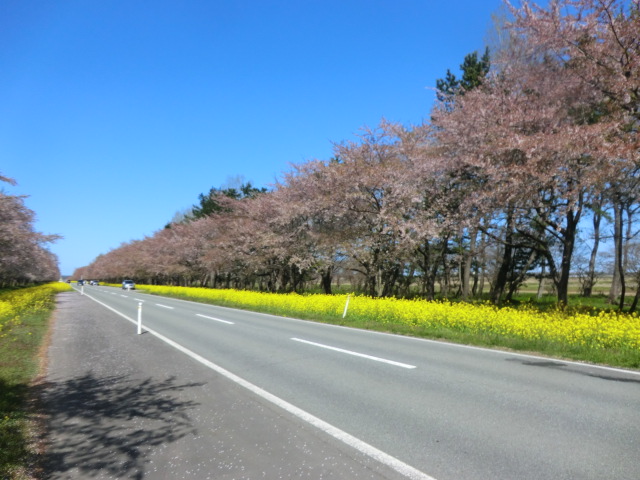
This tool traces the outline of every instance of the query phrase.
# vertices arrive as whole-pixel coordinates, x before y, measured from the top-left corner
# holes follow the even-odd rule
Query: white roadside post
[[[349,304],[350,296],[349,294],[347,297],[345,306],[343,314],[343,318],[345,318],[347,313],[348,308]]]
[[[142,302],[139,302],[138,305],[138,314],[137,333],[138,335],[142,333]]]

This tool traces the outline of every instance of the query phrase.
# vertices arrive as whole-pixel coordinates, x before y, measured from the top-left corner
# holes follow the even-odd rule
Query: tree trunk
[[[479,297],[483,297],[482,296],[484,292],[484,287],[486,276],[486,271],[487,255],[486,253],[487,237],[485,233],[481,233],[481,239],[480,250],[481,254],[479,270],[479,282],[477,291],[473,293]]]
[[[581,208],[576,211],[568,210],[566,217],[566,225],[563,237],[563,247],[561,265],[559,278],[557,284],[558,303],[563,306],[568,305],[568,289],[570,277],[571,262],[574,248],[577,229],[581,214]]]
[[[621,274],[622,258],[623,254],[622,249],[622,232],[623,228],[622,223],[622,218],[621,207],[618,202],[614,200],[613,204],[614,216],[614,267],[612,283],[610,289],[607,303],[614,304],[620,292],[621,286],[621,278],[624,278]]]
[[[629,261],[630,247],[634,236],[633,229],[633,214],[631,206],[627,201],[623,208],[623,213],[627,212],[626,213],[626,225],[624,242],[623,249],[623,273],[629,271]],[[624,225],[624,219],[623,222]]]
[[[422,297],[428,300],[434,300],[435,296],[435,280],[437,272],[437,262],[432,262],[432,247],[428,240],[424,240],[423,246],[417,250],[421,255],[420,267],[422,271],[421,292]]]
[[[477,230],[472,228],[469,232],[469,245],[468,250],[464,252],[462,267],[461,284],[461,296],[462,300],[466,300],[469,298],[470,290],[470,284],[472,264],[473,257],[475,253]]]
[[[512,243],[513,239],[513,210],[511,209],[508,211],[505,228],[505,235],[504,248],[501,265],[496,276],[495,282],[491,294],[491,302],[496,305],[500,304],[506,285],[509,271],[511,270],[511,266],[513,251]]]
[[[449,295],[450,279],[450,272],[451,270],[448,262],[447,261],[447,256],[448,248],[449,244],[448,237],[444,237],[443,242],[441,256],[441,262],[443,267],[443,271],[441,291],[442,296],[446,299]]]
[[[640,299],[640,288],[637,288],[631,305],[628,313],[634,313],[637,307],[638,302]],[[640,285],[640,278],[636,278],[636,283]]]
[[[375,281],[375,292],[377,297],[381,297],[385,294],[384,293],[383,270],[381,266],[378,266],[376,270]]]
[[[618,202],[614,202],[614,215],[615,219],[614,224],[614,235],[615,253],[620,291],[619,310],[622,311],[624,307],[625,296],[626,292],[624,267],[623,228],[622,207]]]
[[[321,285],[325,294],[330,295],[332,294],[332,267],[328,267],[325,269],[320,271],[321,277]]]
[[[588,269],[586,282],[583,291],[583,297],[589,297],[592,295],[596,279],[596,274],[595,270],[597,254],[600,241],[600,226],[602,215],[599,211],[594,211],[593,221],[594,235],[594,244],[591,253]]]
[[[416,265],[412,264],[406,276],[403,276],[402,285],[402,289],[399,295],[405,298],[411,298],[411,286],[413,282],[415,274],[415,266]]]
[[[506,297],[506,301],[510,302],[513,296],[516,292],[524,280],[531,266],[538,256],[538,253],[532,248],[527,262],[516,278],[511,281],[508,292]]]

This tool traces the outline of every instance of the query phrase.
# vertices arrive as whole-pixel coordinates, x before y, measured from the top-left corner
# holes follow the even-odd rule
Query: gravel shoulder
[[[48,421],[48,433],[43,465],[45,479],[122,479],[301,479],[403,479],[398,473],[316,429],[168,346],[150,334],[137,335],[135,326],[77,292],[59,294],[48,350],[42,402]]]

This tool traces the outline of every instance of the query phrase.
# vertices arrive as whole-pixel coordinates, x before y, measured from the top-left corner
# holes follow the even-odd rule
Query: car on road
[[[90,285],[95,286],[99,286],[99,282],[95,280],[91,280],[89,283]]]
[[[83,280],[78,280],[77,283],[78,286],[80,286],[84,285],[85,281]]]
[[[131,280],[124,280],[122,283],[122,289],[128,290],[132,290],[135,289],[135,283]]]

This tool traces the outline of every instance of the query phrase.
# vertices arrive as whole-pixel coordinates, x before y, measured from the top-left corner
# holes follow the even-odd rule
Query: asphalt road
[[[160,480],[191,479],[235,480],[274,479],[343,479],[398,480],[406,478],[393,469],[311,425],[147,333],[137,336],[135,327],[119,316],[84,296],[71,292],[59,295],[48,356],[49,362],[43,393],[43,402],[49,425],[48,447],[45,454],[43,478],[48,480],[77,479],[143,479]]]
[[[115,353],[123,342],[135,358],[150,349],[168,349],[161,339],[175,344],[170,356],[183,359],[171,361],[176,384],[189,381],[192,369],[209,368],[212,379],[231,383],[242,398],[256,401],[302,427],[341,443],[347,454],[369,459],[364,472],[410,478],[461,479],[640,479],[640,373],[631,372],[381,334],[185,302],[104,287],[85,287],[80,302],[84,304],[89,295],[106,308],[93,304],[92,315],[108,317],[97,322],[114,330],[108,342]],[[310,478],[360,478],[344,471],[330,477],[320,469],[308,474]],[[146,334],[136,335],[136,326],[125,321],[123,317],[136,321],[139,307]],[[253,474],[245,477],[235,476],[210,478],[281,478]],[[293,471],[285,471],[283,478],[305,478]],[[288,440],[274,438],[267,441],[271,448]],[[154,368],[162,370],[168,363],[164,359]],[[205,432],[199,421],[188,424]],[[225,411],[221,413],[226,422],[234,423]],[[139,375],[149,366],[142,363]]]

